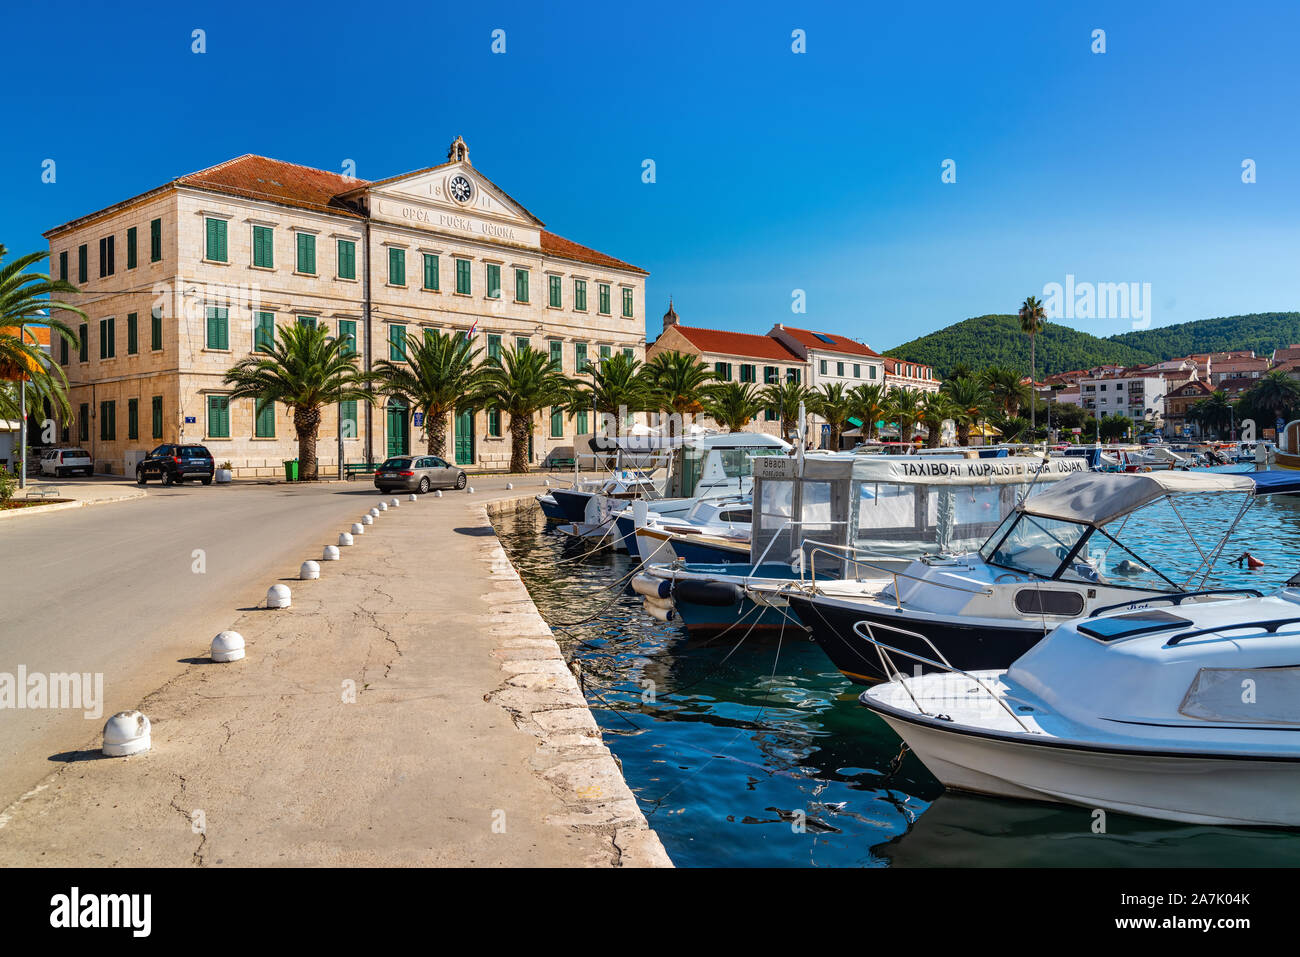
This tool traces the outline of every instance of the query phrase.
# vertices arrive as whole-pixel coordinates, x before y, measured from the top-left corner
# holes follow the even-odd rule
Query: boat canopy
[[[957,453],[950,458],[938,456],[878,456],[837,453],[805,457],[803,477],[807,480],[825,481],[850,480],[863,482],[917,485],[1018,485],[1040,480],[1055,481],[1076,473],[1086,472],[1087,466],[1083,460],[1060,458],[1045,459],[1034,456],[1004,456],[999,458],[969,459]]]
[[[1107,524],[1159,499],[1172,495],[1234,493],[1258,495],[1300,491],[1300,473],[1276,471],[1247,474],[1167,471],[1131,474],[1087,472],[1072,476],[1022,503],[1019,507],[1021,512],[1039,517],[1098,527]]]

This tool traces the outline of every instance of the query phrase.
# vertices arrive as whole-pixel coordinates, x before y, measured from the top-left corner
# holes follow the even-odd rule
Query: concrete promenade
[[[401,865],[532,866],[670,865],[656,835],[648,828],[557,647],[495,537],[484,507],[492,500],[531,499],[542,478],[529,476],[516,491],[432,494],[383,512],[338,562],[322,562],[320,580],[297,581],[298,564],[314,558],[381,496],[357,496],[356,516],[319,530],[317,542],[257,588],[282,581],[294,591],[291,609],[242,608],[232,626],[248,641],[246,660],[218,665],[207,660],[208,632],[193,634],[192,655],[181,672],[140,702],[108,698],[108,711],[139,706],[153,723],[153,749],[131,758],[100,758],[98,723],[87,722],[80,738],[49,758],[51,773],[0,814],[0,865],[130,866]]]

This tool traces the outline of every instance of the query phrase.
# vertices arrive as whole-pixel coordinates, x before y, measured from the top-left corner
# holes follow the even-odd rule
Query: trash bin
[[[299,460],[285,460],[283,463],[285,471],[285,479],[289,482],[294,482],[298,481]]]

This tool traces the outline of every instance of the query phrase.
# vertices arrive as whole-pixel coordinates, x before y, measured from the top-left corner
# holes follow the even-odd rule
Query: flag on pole
[[[467,340],[472,340],[478,325],[478,319],[476,318],[471,325],[471,326],[466,332]]]

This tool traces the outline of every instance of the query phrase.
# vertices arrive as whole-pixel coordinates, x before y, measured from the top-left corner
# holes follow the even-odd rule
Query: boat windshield
[[[1053,578],[1079,542],[1091,529],[1087,525],[1013,512],[980,550],[981,557],[988,563],[1046,578]],[[1096,581],[1096,577],[1089,578],[1090,570],[1085,568],[1074,572],[1079,578]],[[1073,570],[1076,560],[1067,571]],[[1095,568],[1090,572],[1095,576]]]
[[[720,449],[720,461],[725,475],[729,478],[738,478],[752,476],[753,472],[752,458],[763,456],[787,456],[786,450],[780,447],[770,446]]]

